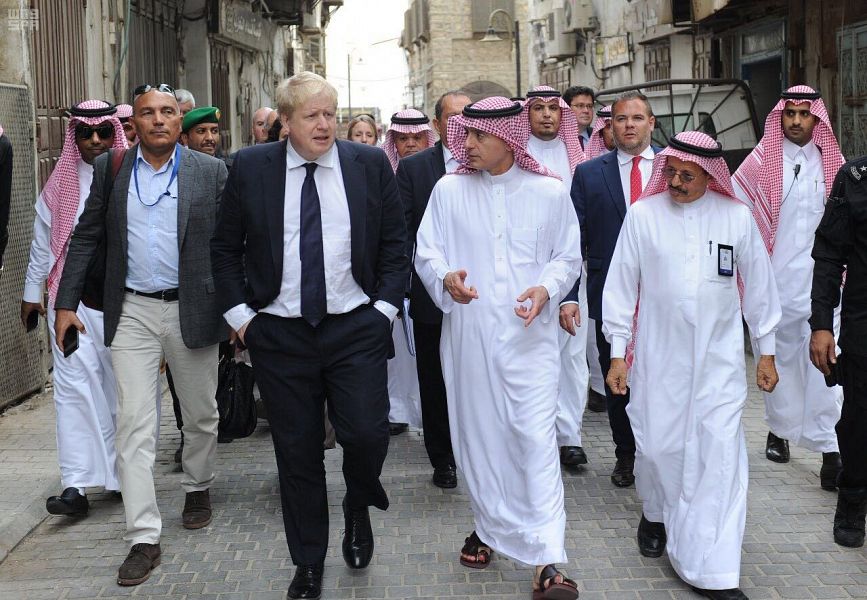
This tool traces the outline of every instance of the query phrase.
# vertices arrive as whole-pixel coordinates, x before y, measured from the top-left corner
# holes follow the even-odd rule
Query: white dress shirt
[[[444,143],[442,147],[445,169],[447,174],[453,173],[460,165],[454,157],[452,153]]]
[[[351,230],[349,210],[337,148],[335,143],[327,152],[314,161],[318,166],[313,175],[320,202],[323,244],[327,310],[328,314],[342,314],[371,301],[353,277],[351,267]],[[305,165],[308,161],[301,157],[287,140],[286,181],[284,191],[283,262],[282,281],[278,297],[260,311],[286,318],[301,318],[300,212],[301,191],[306,175]],[[246,304],[239,304],[223,314],[227,322],[237,332],[257,314]],[[379,299],[374,306],[392,321],[399,309]]]
[[[623,193],[627,209],[628,209],[631,203],[630,198],[630,185],[633,155],[624,152],[618,148],[617,154],[619,165],[620,176]],[[642,151],[640,155],[642,159],[639,163],[639,169],[641,173],[642,183],[642,190],[646,187],[652,173],[653,162],[655,154],[651,146],[649,146]]]

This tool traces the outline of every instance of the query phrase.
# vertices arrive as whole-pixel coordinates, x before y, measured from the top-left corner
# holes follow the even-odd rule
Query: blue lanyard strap
[[[140,203],[147,207],[153,207],[160,201],[163,196],[170,196],[170,187],[176,178],[179,168],[181,146],[176,144],[173,162],[173,167],[171,172],[170,179],[165,190],[153,203],[149,204],[145,203],[141,199],[137,174],[138,172],[138,163],[136,160],[134,171],[134,179],[137,196]]]

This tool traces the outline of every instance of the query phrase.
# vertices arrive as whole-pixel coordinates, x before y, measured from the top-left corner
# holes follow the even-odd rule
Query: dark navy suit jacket
[[[617,152],[614,150],[576,166],[571,187],[571,197],[577,212],[580,224],[584,257],[587,261],[587,293],[590,317],[598,321],[602,320],[602,294],[609,267],[626,212],[626,203],[621,183]],[[577,301],[579,281],[564,300]],[[658,147],[652,146],[655,154],[662,150]]]

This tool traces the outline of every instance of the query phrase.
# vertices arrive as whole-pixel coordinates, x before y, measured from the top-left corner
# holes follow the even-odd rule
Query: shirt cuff
[[[763,356],[768,355],[775,355],[775,331],[756,339],[760,354]]]
[[[613,336],[610,341],[611,348],[610,355],[610,359],[619,358],[625,358],[626,350],[629,341],[628,338],[617,336]]]
[[[25,283],[23,295],[23,301],[31,303],[41,303],[43,299],[43,289],[41,284]]]
[[[257,313],[246,304],[240,304],[223,313],[224,318],[231,328],[237,332],[246,324],[255,317]]]
[[[568,300],[560,302],[559,306],[562,307],[566,305],[573,304],[577,305],[580,303],[579,302],[572,300]]]
[[[391,321],[398,315],[399,309],[388,302],[381,300],[376,300],[373,306]]]

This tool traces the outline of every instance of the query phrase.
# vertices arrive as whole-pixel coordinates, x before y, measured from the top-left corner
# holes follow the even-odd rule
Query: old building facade
[[[406,54],[409,67],[409,83],[405,104],[422,110],[432,116],[434,104],[441,94],[451,89],[464,89],[476,96],[497,95],[513,96],[523,95],[529,82],[528,78],[529,38],[524,28],[528,20],[528,0],[413,0],[405,14],[405,24],[400,43]],[[517,23],[517,54],[515,48],[515,23]],[[483,41],[487,34],[492,41]]]

